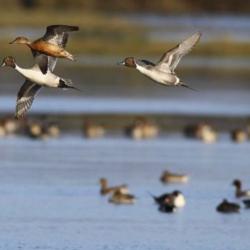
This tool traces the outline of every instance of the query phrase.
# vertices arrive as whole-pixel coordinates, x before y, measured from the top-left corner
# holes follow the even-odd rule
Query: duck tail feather
[[[189,89],[193,91],[198,91],[198,90],[191,87],[183,82],[180,82],[180,86],[184,87],[185,88]]]

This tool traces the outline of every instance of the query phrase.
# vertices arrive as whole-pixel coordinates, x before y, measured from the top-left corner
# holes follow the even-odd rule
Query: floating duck
[[[7,134],[14,134],[18,131],[19,127],[19,123],[15,120],[11,118],[5,118],[4,121],[4,126]]]
[[[185,206],[186,202],[184,195],[180,192],[181,191],[176,190],[171,193],[166,193],[161,195],[157,197],[158,196],[151,195],[155,201],[158,205],[165,205],[172,206],[176,208],[180,208]]]
[[[128,57],[124,59],[125,60],[118,64],[137,69],[140,72],[154,81],[162,84],[168,86],[180,86],[192,89],[189,86],[182,82],[175,72],[175,69],[183,56],[190,52],[193,47],[197,44],[201,36],[201,32],[197,32],[191,36],[175,47],[164,53],[160,59],[156,64],[152,62],[145,60],[140,60],[133,57]]]
[[[134,195],[130,194],[125,194],[119,190],[115,190],[112,195],[109,199],[109,202],[119,205],[122,204],[134,204],[136,199]]]
[[[238,213],[240,209],[240,205],[236,203],[229,202],[225,199],[222,201],[223,202],[219,204],[216,209],[218,212],[225,213]]]
[[[235,195],[237,198],[246,197],[250,197],[250,190],[242,190],[242,184],[240,180],[239,179],[235,179],[232,184],[233,185],[235,186]]]
[[[127,185],[124,184],[122,185],[110,187],[108,185],[108,180],[106,178],[102,178],[99,180],[101,188],[100,190],[100,194],[103,195],[109,194],[114,192],[117,191],[118,191],[123,194],[128,194],[129,192]]]
[[[246,141],[247,139],[247,134],[244,130],[240,129],[236,129],[232,131],[231,134],[231,138],[234,142],[241,143]]]
[[[60,134],[60,129],[58,125],[59,124],[53,123],[48,123],[50,124],[46,125],[45,130],[45,132],[49,138],[58,138]]]
[[[204,123],[198,125],[196,133],[197,138],[206,143],[213,143],[217,141],[217,134],[215,130],[209,125]]]
[[[105,134],[105,130],[103,126],[91,123],[90,121],[86,121],[84,124],[84,135],[88,138],[99,138],[104,136]]]
[[[169,171],[164,171],[161,176],[160,178],[161,182],[166,183],[187,183],[189,179],[189,176],[184,174],[179,174],[173,173]]]
[[[158,136],[159,131],[158,127],[154,124],[142,118],[138,119],[136,119],[135,123],[131,126],[128,128],[127,132],[129,136],[136,140],[147,139],[152,139]]]
[[[24,44],[28,46],[32,51],[33,55],[37,55],[37,51],[39,54],[41,53],[49,56],[61,58],[66,58],[70,60],[74,60],[74,59],[73,55],[66,51],[65,48],[66,44],[68,40],[68,32],[77,31],[79,30],[79,27],[75,26],[61,25],[52,25],[47,27],[46,32],[44,36],[32,42],[27,38],[25,37],[18,37],[13,40],[10,44]],[[41,71],[43,72],[43,70],[41,67]]]
[[[27,134],[30,138],[35,139],[41,139],[43,136],[43,127],[41,123],[39,122],[30,122],[27,127]]]
[[[218,137],[217,133],[214,128],[210,125],[206,123],[201,123],[199,124],[191,125],[187,126],[184,130],[184,134],[188,137],[191,138],[195,138],[200,140],[204,142],[205,143],[213,143],[217,141],[217,137]]]

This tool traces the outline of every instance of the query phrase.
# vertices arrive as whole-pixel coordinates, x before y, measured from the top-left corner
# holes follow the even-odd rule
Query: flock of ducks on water
[[[124,184],[110,187],[106,178],[102,178],[99,180],[100,184],[100,195],[109,195],[108,202],[119,205],[124,204],[134,204],[136,201],[136,196],[129,193],[128,185]],[[158,206],[159,211],[168,213],[173,212],[180,208],[184,207],[186,203],[184,195],[179,190],[175,190],[170,193],[165,193],[159,196],[156,196],[150,193],[150,195]],[[166,184],[173,183],[186,183],[189,178],[187,175],[173,173],[169,171],[164,171],[160,178],[161,182]]]
[[[42,139],[50,137],[55,138],[60,136],[61,130],[59,124],[55,122],[47,122],[46,119],[34,120],[25,119],[17,120],[10,117],[7,117],[0,119],[0,138],[12,135],[21,134],[25,134],[33,138]],[[124,127],[124,134],[129,137],[135,140],[152,139],[156,138],[160,134],[160,129],[157,124],[142,117],[139,117],[134,120],[131,125]],[[205,143],[215,143],[218,139],[218,134],[214,128],[210,125],[206,123],[200,123],[193,125],[189,125],[185,127],[183,132],[186,137],[190,138],[197,139]],[[92,139],[104,137],[107,131],[107,129],[102,125],[94,122],[88,119],[84,119],[83,126],[82,130],[85,137],[89,139]],[[246,141],[250,139],[250,127],[244,130],[242,129],[236,129],[231,131],[231,140],[237,143],[241,143]],[[52,131],[48,133],[44,131]]]
[[[29,120],[24,120],[18,121],[12,118],[4,118],[0,120],[0,138],[12,136],[18,134],[26,135],[28,137],[34,139],[40,139],[57,138],[59,137],[61,132],[58,124],[54,122],[47,121]]]
[[[136,196],[130,193],[127,185],[125,184],[120,185],[116,186],[109,186],[107,178],[102,178],[99,180],[100,186],[100,193],[102,196],[109,195],[108,202],[118,205],[125,204],[134,204],[136,201]],[[158,196],[154,195],[150,193],[149,194],[153,199],[158,206],[158,211],[165,213],[170,213],[175,212],[186,205],[186,200],[182,192],[178,190],[175,190],[170,193],[164,193]],[[175,183],[176,184],[180,184],[187,183],[189,179],[189,176],[185,174],[179,174],[173,173],[169,171],[164,171],[160,177],[160,181],[165,184]],[[235,187],[235,197],[240,199],[241,198],[245,198],[241,201],[245,204],[245,208],[250,208],[250,190],[242,190],[242,185],[240,180],[236,179],[232,183]],[[221,213],[235,213],[239,212],[241,207],[238,203],[230,202],[226,199],[223,200],[216,208],[217,211]]]
[[[57,58],[65,58],[73,61],[75,60],[72,54],[65,50],[68,41],[69,33],[80,30],[78,26],[61,25],[52,25],[48,26],[44,35],[40,38],[34,41],[30,41],[27,37],[17,37],[9,44],[23,44],[30,48],[34,58],[35,64],[30,68],[23,68],[18,65],[13,56],[8,56],[4,58],[1,67],[11,67],[20,73],[25,79],[25,80],[17,95],[16,109],[15,116],[17,119],[23,117],[25,114],[31,107],[35,96],[42,87],[48,87],[66,89],[78,89],[75,87],[70,79],[65,79],[53,73],[57,62]],[[136,59],[133,57],[127,57],[118,65],[123,65],[137,70],[144,75],[156,82],[168,86],[180,86],[193,89],[186,84],[176,75],[175,70],[182,57],[188,53],[197,44],[201,37],[201,33],[197,32],[183,41],[175,47],[164,53],[158,62],[154,63],[144,59]]]

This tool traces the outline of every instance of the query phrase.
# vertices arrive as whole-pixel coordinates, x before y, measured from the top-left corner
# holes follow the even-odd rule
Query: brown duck
[[[73,55],[66,51],[65,48],[66,44],[68,40],[68,32],[76,31],[80,28],[76,26],[60,25],[52,25],[47,27],[46,32],[44,36],[32,42],[28,38],[21,36],[14,39],[10,44],[24,44],[28,46],[31,50],[33,54],[40,53],[45,54],[49,56],[61,58],[66,58],[70,60],[74,60],[74,59]]]

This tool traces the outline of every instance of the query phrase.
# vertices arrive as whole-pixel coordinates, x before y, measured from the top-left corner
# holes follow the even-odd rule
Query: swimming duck
[[[99,138],[104,136],[105,132],[105,130],[103,126],[96,124],[91,123],[90,121],[86,121],[84,124],[84,128],[83,128],[85,136],[88,138]]]
[[[132,138],[136,140],[147,139],[152,139],[156,137],[158,135],[159,131],[158,127],[153,123],[143,118],[140,118],[135,120],[134,124],[131,125],[127,130],[128,135],[132,137]]]
[[[163,205],[174,206],[175,208],[179,208],[184,207],[186,203],[184,195],[180,192],[181,191],[176,190],[171,193],[166,193],[161,195],[157,197],[158,196],[151,195],[155,201],[158,205]]]
[[[188,182],[189,178],[189,176],[184,174],[179,174],[173,173],[169,171],[164,171],[161,176],[160,179],[163,183],[184,183]]]
[[[237,198],[246,197],[250,197],[250,190],[242,190],[242,184],[240,180],[236,179],[235,179],[232,184],[233,185],[234,185],[236,189],[235,190],[235,195]]]
[[[136,199],[134,195],[130,194],[126,194],[122,193],[119,189],[117,190],[115,190],[112,195],[109,199],[109,202],[116,204],[134,204]]]
[[[242,201],[244,202],[242,203],[244,203],[246,208],[250,208],[250,199],[246,199]]]
[[[156,64],[152,62],[145,60],[140,60],[133,57],[129,57],[125,58],[122,62],[117,64],[137,69],[140,72],[154,81],[168,86],[180,86],[192,89],[188,85],[184,84],[176,74],[175,69],[183,56],[190,52],[193,47],[197,44],[201,36],[201,32],[197,32],[185,40],[175,47],[164,53],[160,59]]]
[[[216,142],[218,136],[217,133],[214,128],[210,125],[206,123],[201,123],[197,125],[195,129],[195,137],[199,139],[205,143],[209,143],[208,144]]]
[[[236,203],[228,202],[225,198],[216,208],[217,211],[223,213],[235,213],[239,212],[240,208],[240,205]]]
[[[40,53],[53,57],[66,58],[70,60],[74,60],[74,59],[73,55],[66,51],[65,48],[68,38],[68,32],[76,31],[80,28],[76,26],[60,25],[52,25],[47,27],[46,32],[43,37],[40,38],[32,42],[27,38],[25,37],[18,37],[13,40],[10,44],[24,44],[28,46],[31,50],[33,54]]]
[[[30,122],[28,125],[27,130],[27,134],[30,138],[35,139],[41,139],[43,136],[43,128],[41,123],[39,122]]]
[[[241,129],[236,129],[232,131],[231,134],[231,138],[234,142],[241,143],[247,140],[247,132]]]
[[[115,192],[116,191],[118,191],[123,194],[128,194],[129,192],[127,185],[124,184],[122,185],[110,187],[108,187],[108,180],[106,178],[102,178],[99,180],[101,188],[100,190],[100,194],[103,195],[104,195]]]
[[[59,124],[57,124],[53,122],[53,123],[46,124],[44,127],[45,133],[49,138],[58,138],[60,134],[60,129],[58,125]]]
[[[37,62],[32,68],[22,68],[17,65],[14,58],[10,56],[4,58],[1,67],[7,67],[5,66],[11,67],[17,71],[26,78],[25,82],[20,89],[17,96],[16,112],[15,116],[17,119],[21,117],[30,109],[36,94],[41,88],[42,86],[67,89],[67,88],[76,89],[72,84],[72,80],[62,78],[52,73],[55,67],[56,59],[42,54],[34,56]],[[40,70],[41,68],[45,69],[45,73]]]

